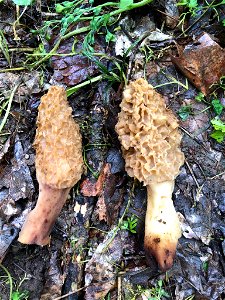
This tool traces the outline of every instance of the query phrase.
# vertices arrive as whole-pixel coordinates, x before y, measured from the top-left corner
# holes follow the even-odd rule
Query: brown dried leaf
[[[100,221],[105,220],[103,221],[107,221],[107,210],[103,194],[98,198],[97,206],[98,216]]]
[[[103,186],[103,185],[107,176],[110,172],[110,166],[109,164],[105,164],[105,165],[101,171],[101,172],[96,183],[91,182],[89,179],[84,180],[81,184],[81,192],[84,196],[89,197],[93,196],[94,197],[101,194]]]
[[[182,53],[177,57],[172,56],[171,58],[173,62],[190,81],[205,95],[209,94],[213,89],[212,85],[218,83],[221,76],[225,75],[225,54],[224,49],[219,46],[207,33],[203,33],[199,38],[190,44],[185,47]]]
[[[95,74],[98,70],[97,66],[91,62],[88,58],[81,54],[82,47],[82,43],[84,36],[80,35],[75,46],[75,54],[67,56],[66,55],[58,56],[53,56],[51,60],[51,65],[54,69],[54,73],[52,79],[56,83],[63,83],[68,86],[72,86],[77,84],[85,80],[89,77]],[[57,52],[61,54],[66,54],[71,53],[72,49],[74,45],[74,39],[70,39],[64,41],[60,46]],[[102,53],[104,51],[100,46],[96,40],[95,47],[95,51],[99,53],[100,49]]]

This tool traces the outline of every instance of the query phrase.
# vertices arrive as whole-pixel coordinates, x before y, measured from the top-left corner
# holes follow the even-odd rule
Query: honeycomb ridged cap
[[[72,117],[72,110],[67,101],[66,91],[61,87],[53,86],[49,89],[48,93],[41,98],[41,102],[38,109],[37,127],[34,145],[36,152],[36,158],[35,162],[37,178],[39,182],[49,185],[50,187],[58,189],[69,188],[75,185],[81,177],[83,170],[82,145],[82,141],[78,125]]]
[[[181,135],[178,129],[178,123],[176,118],[170,110],[166,108],[163,97],[158,93],[154,89],[146,80],[141,78],[131,83],[124,89],[123,98],[121,104],[121,111],[118,117],[118,121],[116,128],[122,147],[123,156],[125,157],[126,170],[129,176],[134,177],[141,181],[146,185],[156,182],[161,182],[174,179],[178,175],[180,166],[184,163],[184,156],[180,149]]]

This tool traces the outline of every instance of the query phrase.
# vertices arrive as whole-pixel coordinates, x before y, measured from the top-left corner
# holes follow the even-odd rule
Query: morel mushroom
[[[181,235],[179,220],[172,201],[172,194],[174,186],[174,179],[178,175],[180,166],[184,163],[184,156],[180,149],[181,136],[178,130],[178,123],[175,117],[171,111],[167,109],[163,97],[159,94],[143,79],[139,79],[129,84],[124,91],[121,105],[121,110],[116,128],[122,147],[122,151],[125,159],[126,169],[129,176],[136,178],[147,186],[148,199],[147,200],[147,208],[145,224],[145,235],[144,244],[146,256],[150,254],[154,255],[162,271],[169,269],[172,266],[178,240]]]
[[[19,242],[26,244],[32,244],[45,245],[49,243],[49,235],[56,220],[68,196],[70,189],[80,180],[83,169],[82,148],[82,142],[78,124],[72,119],[72,109],[68,104],[65,90],[61,87],[56,86],[52,86],[46,95],[41,98],[41,103],[38,110],[37,128],[34,146],[36,149],[36,158],[35,162],[37,179],[39,183],[39,196],[36,206],[29,214],[23,226],[19,236]]]

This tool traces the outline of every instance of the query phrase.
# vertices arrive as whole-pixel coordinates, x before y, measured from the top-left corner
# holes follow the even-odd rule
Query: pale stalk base
[[[39,184],[39,195],[37,203],[34,209],[29,213],[23,226],[18,239],[20,243],[27,244],[36,244],[41,246],[46,245],[51,241],[49,235],[54,225],[55,221],[59,214],[69,194],[70,188],[62,189],[53,189],[48,186],[43,184]]]
[[[177,245],[178,240],[181,235],[180,223],[172,201],[172,194],[174,187],[174,181],[167,181],[160,183],[155,183],[147,186],[148,197],[147,208],[145,223],[145,237],[144,244],[146,255],[151,254],[155,257],[158,263],[161,270],[165,271],[172,267]]]

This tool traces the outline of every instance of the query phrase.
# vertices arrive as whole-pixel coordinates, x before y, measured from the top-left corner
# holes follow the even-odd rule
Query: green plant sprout
[[[215,115],[220,115],[222,112],[224,108],[224,106],[220,101],[219,99],[213,99],[211,102],[213,108],[215,113],[217,114]]]
[[[10,66],[10,58],[8,46],[7,41],[2,30],[0,30],[0,49],[8,63]]]
[[[183,0],[179,2],[178,1],[177,6],[185,6],[192,15],[195,15],[196,14],[196,10],[199,8],[198,1],[196,0]]]
[[[211,125],[213,126],[214,130],[211,134],[210,136],[218,142],[221,143],[224,141],[225,135],[225,124],[221,119],[220,121],[219,117],[222,113],[225,107],[217,97],[215,91],[213,94],[213,98],[210,103],[206,101],[205,98],[204,94],[200,92],[195,98],[198,102],[204,102],[209,106],[201,112],[203,112],[211,107],[216,115],[216,117],[215,118],[211,120]],[[221,84],[223,84],[223,79],[221,76],[220,83]]]
[[[135,300],[140,298],[138,297],[142,297],[143,299],[154,300],[161,300],[166,298],[170,298],[170,296],[165,290],[163,287],[163,280],[160,279],[156,284],[157,285],[150,288],[145,288],[139,285],[137,285],[137,287],[135,291],[133,289],[129,289],[129,290],[131,293],[132,294],[130,300]]]
[[[88,151],[93,150],[93,147],[98,148],[104,148],[110,146],[110,144],[99,144],[95,143],[97,144],[88,144],[84,146],[83,151],[83,157],[84,163],[87,168],[97,180],[97,177],[98,179],[99,173],[98,171],[94,171],[92,167],[88,164],[86,154]]]
[[[199,92],[195,98],[196,101],[200,102],[204,101],[205,95],[201,92]]]
[[[17,68],[0,70],[4,72],[11,70],[20,70],[37,68],[49,59],[53,55],[55,55],[58,48],[62,41],[82,33],[86,33],[83,43],[83,51],[86,53],[93,54],[93,47],[95,40],[95,34],[105,30],[106,32],[106,43],[114,40],[113,34],[109,31],[108,27],[115,22],[115,16],[120,16],[124,12],[149,4],[154,0],[142,0],[135,3],[133,0],[121,0],[118,2],[107,2],[100,5],[88,7],[78,7],[78,4],[84,1],[67,1],[63,2],[59,5],[56,4],[56,10],[62,14],[61,20],[52,20],[45,22],[42,28],[41,28],[32,32],[39,34],[40,39],[48,39],[48,30],[58,28],[60,28],[60,34],[54,46],[49,52],[45,54],[43,58],[30,64],[24,63],[24,65]],[[73,24],[73,26],[82,21],[90,21],[89,25],[81,27],[77,29],[68,31],[69,26]],[[102,8],[112,8],[113,10],[107,13]]]
[[[170,297],[168,293],[163,289],[163,281],[161,280],[159,280],[156,285],[157,286],[153,287],[147,291],[145,292],[147,297],[148,297],[148,300],[161,300],[162,298],[163,297],[168,298]]]
[[[189,116],[193,114],[192,107],[191,105],[184,105],[186,106],[182,106],[178,111],[179,112],[177,112],[182,121],[186,121],[187,120]]]
[[[222,143],[224,141],[225,135],[225,123],[217,117],[217,118],[212,119],[211,121],[212,127],[213,125],[214,130],[212,134],[210,136],[216,140],[217,142]]]
[[[185,80],[185,84],[184,84],[181,82],[177,80],[177,79],[170,75],[168,75],[163,72],[162,73],[164,74],[170,79],[172,80],[169,82],[164,83],[154,86],[155,90],[156,88],[160,88],[160,87],[172,84],[177,84],[179,87],[179,85],[186,89],[187,91],[189,88],[188,81],[186,77]]]
[[[185,7],[187,11],[182,13],[180,16],[180,20],[178,26],[181,26],[182,30],[182,34],[186,34],[184,33],[190,28],[188,28],[184,30],[184,24],[186,19],[188,15],[195,16],[197,15],[197,12],[202,10],[200,17],[190,26],[192,26],[198,22],[209,9],[214,9],[218,17],[218,21],[220,19],[217,10],[218,7],[224,4],[225,4],[225,0],[220,1],[222,2],[216,3],[216,0],[215,0],[210,3],[209,4],[207,0],[205,0],[203,5],[200,5],[197,0],[182,0],[176,4],[178,5],[176,6],[181,6]],[[222,19],[222,24],[225,25],[225,21],[223,20]]]
[[[138,221],[138,217],[137,219],[133,214],[132,216],[127,218],[127,220],[124,220],[121,225],[121,229],[127,230],[128,231],[132,233],[136,233],[136,229]]]
[[[15,283],[14,285],[13,279],[11,275],[7,269],[1,264],[0,263],[0,268],[5,272],[7,276],[6,277],[5,284],[9,285],[9,300],[25,300],[29,299],[29,292],[25,290],[26,291],[21,291],[20,289],[22,284],[24,281],[30,279],[26,277],[26,275],[21,279],[18,285],[17,284],[14,291],[14,289]],[[1,276],[2,278],[5,276]]]

